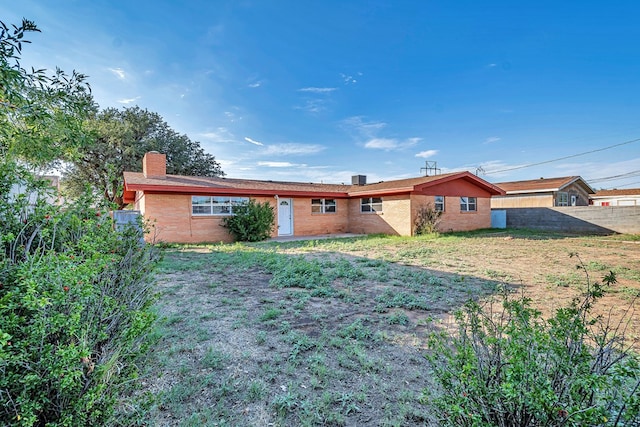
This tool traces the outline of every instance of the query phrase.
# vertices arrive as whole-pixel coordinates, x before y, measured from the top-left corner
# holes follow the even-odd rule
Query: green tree
[[[88,184],[107,201],[114,204],[120,209],[127,205],[122,200],[123,188],[123,171],[138,172],[142,170],[142,158],[147,151],[158,151],[167,155],[167,173],[196,176],[224,176],[220,165],[212,155],[205,153],[198,142],[190,140],[186,135],[182,135],[171,129],[159,114],[137,107],[121,109],[108,108],[98,113],[87,122],[86,127],[91,136],[92,142],[79,148],[77,157],[73,158],[65,172],[65,184],[72,194],[80,194]]]
[[[32,21],[24,19],[20,26],[9,26],[0,21],[0,152],[2,156],[16,158],[36,166],[47,167],[59,159],[71,156],[76,146],[84,141],[83,120],[95,107],[85,75],[73,71],[70,75],[57,68],[53,74],[47,74],[46,70],[26,70],[20,63],[23,44],[28,43],[24,35],[40,31]]]

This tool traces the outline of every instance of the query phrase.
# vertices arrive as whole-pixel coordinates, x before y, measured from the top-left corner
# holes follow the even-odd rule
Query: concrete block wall
[[[615,206],[611,207],[591,206],[578,206],[574,207],[528,208],[507,208],[507,227],[540,229],[552,231],[562,231],[580,233],[605,234],[618,233],[628,233],[633,234],[640,233],[640,206]]]

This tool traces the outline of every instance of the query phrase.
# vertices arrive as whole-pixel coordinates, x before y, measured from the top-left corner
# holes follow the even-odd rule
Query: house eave
[[[248,189],[226,188],[206,187],[144,184],[131,184],[126,186],[126,191],[140,191],[151,194],[186,194],[209,195],[237,195],[270,196],[272,197],[277,195],[281,197],[294,196],[302,197],[337,198],[348,198],[348,193],[342,192],[320,191],[304,191],[288,190],[266,189]]]

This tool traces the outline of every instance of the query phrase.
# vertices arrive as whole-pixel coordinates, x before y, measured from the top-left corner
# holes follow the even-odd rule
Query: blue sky
[[[367,174],[369,182],[422,175],[425,161],[436,162],[442,172],[469,170],[492,182],[581,174],[595,188],[640,188],[640,140],[640,134],[640,1],[599,2],[427,1],[270,0],[136,1],[24,0],[0,4],[0,20],[17,24],[23,16],[36,22],[43,33],[29,36],[33,43],[24,47],[23,65],[86,73],[100,108],[138,105],[160,114],[171,127],[197,141],[221,163],[228,177],[334,183],[349,182],[353,174]]]

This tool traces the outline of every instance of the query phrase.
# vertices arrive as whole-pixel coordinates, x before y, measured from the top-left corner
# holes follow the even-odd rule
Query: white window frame
[[[233,210],[234,206],[242,205],[249,202],[249,197],[217,196],[192,196],[191,203],[193,216],[230,216],[234,215]],[[198,213],[196,211],[196,207],[200,208]],[[193,203],[197,201],[200,203]]]
[[[332,214],[337,212],[337,204],[336,199],[311,199],[311,212],[314,214]]]
[[[376,197],[370,197],[368,198],[361,198],[361,213],[377,213],[382,212],[383,208],[383,202],[382,198]]]
[[[477,212],[477,198],[475,197],[460,197],[460,208],[461,212]]]
[[[445,196],[440,196],[436,195],[435,197],[434,195],[434,207],[435,211],[442,212],[446,211],[445,210]]]
[[[569,196],[567,192],[558,192],[557,195],[557,206],[569,206]]]

